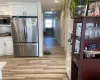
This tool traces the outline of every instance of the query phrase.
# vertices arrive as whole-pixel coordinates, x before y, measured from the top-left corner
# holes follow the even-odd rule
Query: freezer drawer
[[[39,51],[38,50],[38,43],[33,43],[35,44],[29,43],[17,43],[15,44],[14,45],[14,50],[15,56],[38,56],[39,52],[38,54]]]

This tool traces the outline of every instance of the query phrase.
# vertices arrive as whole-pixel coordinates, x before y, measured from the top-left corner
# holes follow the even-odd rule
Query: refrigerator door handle
[[[26,30],[25,32],[25,25],[24,25],[23,29],[24,27],[24,38],[26,42],[25,34]],[[23,17],[23,24],[25,24],[25,23],[25,19]]]
[[[25,22],[25,27],[24,25],[25,31],[25,41],[27,41],[27,28],[26,23],[26,19],[24,20]]]
[[[27,40],[27,26],[25,24],[25,40]]]

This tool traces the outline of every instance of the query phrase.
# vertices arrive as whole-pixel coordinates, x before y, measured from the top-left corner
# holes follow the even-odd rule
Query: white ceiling
[[[60,9],[61,1],[63,0],[59,0],[59,3],[55,3],[54,0],[0,0],[0,3],[11,2],[26,2],[24,3],[28,2],[29,3],[36,2],[40,1],[42,4],[43,10],[52,10],[50,9],[59,10]]]

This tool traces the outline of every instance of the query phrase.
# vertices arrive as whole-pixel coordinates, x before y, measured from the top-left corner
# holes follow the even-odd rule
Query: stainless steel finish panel
[[[24,29],[25,25],[24,18],[13,18],[11,25],[12,23],[12,33],[14,42],[25,42],[25,35],[24,37],[25,33],[25,27]]]
[[[16,43],[18,44],[14,44],[14,48],[15,56],[38,56],[38,43],[33,43],[35,44],[29,43]]]
[[[26,42],[38,42],[38,31],[37,18],[26,18],[26,22],[25,31],[25,36]]]

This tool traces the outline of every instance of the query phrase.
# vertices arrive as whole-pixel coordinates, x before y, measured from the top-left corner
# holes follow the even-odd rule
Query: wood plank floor
[[[43,57],[37,58],[39,57],[26,57],[28,58],[22,57],[10,57],[12,56],[8,57],[9,56],[5,57],[0,57],[0,61],[7,61],[7,63],[3,70],[3,80],[68,80],[67,77],[67,75],[65,71],[66,71],[65,68],[65,60],[66,62],[65,56],[66,58],[63,48],[61,48],[61,47],[57,45],[56,47],[56,45],[54,46],[55,45],[51,46],[51,49],[50,47],[48,48],[44,47],[46,48],[43,50],[48,50],[52,52],[52,55],[46,55]]]

